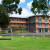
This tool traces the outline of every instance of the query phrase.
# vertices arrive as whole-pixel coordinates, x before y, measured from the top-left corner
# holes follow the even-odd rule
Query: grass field
[[[36,37],[38,36],[34,37],[27,37],[29,36],[25,37],[21,38],[23,37],[12,37],[13,40],[0,40],[0,50],[50,50],[50,37]]]

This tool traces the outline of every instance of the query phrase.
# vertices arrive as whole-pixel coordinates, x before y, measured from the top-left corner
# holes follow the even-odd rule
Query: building
[[[15,26],[22,26],[30,31],[30,32],[39,33],[44,32],[42,33],[49,32],[50,31],[49,27],[50,29],[50,18],[48,17],[49,18],[45,17],[44,19],[41,15],[36,15],[38,16],[33,16],[26,18],[21,18],[13,17],[9,17],[10,19],[10,27]]]
[[[19,27],[17,26],[24,26],[22,27],[27,28],[28,24],[27,26],[27,18],[19,18],[13,17],[9,17],[10,19],[10,27],[15,26]]]

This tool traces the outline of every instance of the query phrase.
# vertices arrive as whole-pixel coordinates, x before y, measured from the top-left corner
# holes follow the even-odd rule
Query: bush
[[[25,33],[29,33],[30,32],[26,30],[22,31]]]
[[[0,34],[6,34],[6,31],[2,30],[1,32],[0,30]]]
[[[19,30],[15,32],[18,33],[29,33],[29,31],[25,30],[21,31],[23,30]]]

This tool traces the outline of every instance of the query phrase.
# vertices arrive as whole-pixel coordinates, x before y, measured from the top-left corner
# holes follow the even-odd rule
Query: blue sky
[[[22,11],[23,10],[21,15],[17,14],[13,14],[9,16],[12,16],[15,17],[13,16],[18,17],[16,16],[21,17],[26,17],[34,15],[33,14],[30,9],[31,9],[31,4],[33,0],[20,0],[19,7],[22,7]]]
[[[10,14],[10,17],[26,17],[34,15],[31,11],[30,8],[31,10],[31,5],[33,1],[34,0],[20,0],[19,7],[22,7],[22,14],[21,15],[13,13],[14,14]],[[1,1],[3,0],[0,0],[0,5],[1,3]],[[50,15],[50,10],[49,13]]]
[[[17,14],[13,13],[15,14],[10,14],[10,17],[26,17],[34,15],[33,14],[30,9],[31,9],[31,5],[33,0],[20,0],[19,7],[22,7],[22,11],[23,10],[21,15]],[[1,2],[3,0],[0,0],[0,4]]]
[[[23,18],[35,15],[31,12],[31,9],[32,5],[31,7],[33,0],[20,0],[20,2],[18,6],[21,7],[22,7],[22,12],[20,16],[17,12],[17,14],[14,13],[9,15],[11,17],[21,17]],[[0,4],[1,2],[3,0],[0,0]]]

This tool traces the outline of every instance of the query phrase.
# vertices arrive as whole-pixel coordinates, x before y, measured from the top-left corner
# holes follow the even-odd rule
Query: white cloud
[[[30,8],[31,10],[32,4],[33,1],[32,1],[28,3],[27,4],[28,8]]]
[[[50,16],[50,9],[49,12],[46,14]]]
[[[1,1],[3,0],[0,0],[0,5],[1,3]]]
[[[33,14],[33,13],[28,11],[26,8],[22,8],[23,10],[21,15],[17,14],[13,13],[15,14],[10,15],[10,17],[26,17],[34,15]]]
[[[25,3],[25,0],[20,0],[20,3]]]

